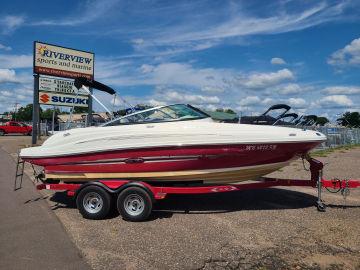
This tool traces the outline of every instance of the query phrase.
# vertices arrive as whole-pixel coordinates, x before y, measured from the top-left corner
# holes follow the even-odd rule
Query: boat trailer
[[[102,219],[107,216],[112,206],[112,200],[116,198],[117,209],[124,219],[130,221],[142,221],[147,219],[151,213],[153,204],[158,200],[164,199],[169,194],[206,194],[266,188],[284,186],[310,187],[317,188],[317,200],[316,205],[318,210],[323,212],[327,209],[322,199],[322,190],[324,188],[333,193],[340,192],[346,198],[350,193],[350,189],[360,187],[360,180],[346,179],[342,180],[338,179],[329,180],[323,179],[323,163],[313,158],[305,157],[310,165],[309,170],[311,174],[311,179],[307,180],[285,179],[263,177],[258,181],[250,183],[223,185],[176,186],[163,184],[165,186],[156,185],[145,182],[118,179],[108,180],[100,180],[83,183],[43,183],[36,186],[39,191],[44,189],[58,191],[67,191],[67,195],[75,198],[77,207],[84,218],[93,219]]]

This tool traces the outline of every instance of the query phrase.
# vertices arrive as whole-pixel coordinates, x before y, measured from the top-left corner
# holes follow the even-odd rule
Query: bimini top
[[[174,105],[160,106],[140,111],[123,116],[115,119],[102,125],[102,126],[106,126],[129,125],[134,124],[157,123],[161,122],[184,121],[193,120],[208,119],[212,119],[209,115],[194,107],[188,104],[172,104]]]

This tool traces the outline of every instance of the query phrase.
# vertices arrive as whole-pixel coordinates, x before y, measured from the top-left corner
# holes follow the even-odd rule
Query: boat
[[[283,104],[275,104],[268,108],[269,109],[262,114],[258,116],[242,116],[240,120],[241,125],[242,124],[246,124],[265,125],[273,125],[281,120],[291,108],[289,105]]]
[[[295,113],[286,113],[277,120],[271,125],[284,125],[288,126],[295,125],[295,122],[299,115]]]
[[[27,162],[44,167],[45,181],[61,181],[65,183],[73,183],[109,179],[122,179],[155,183],[189,183],[208,184],[231,183],[249,180],[257,180],[262,176],[277,170],[289,164],[292,160],[304,156],[311,150],[326,140],[325,136],[317,131],[275,126],[267,126],[214,122],[209,115],[188,104],[171,104],[152,108],[119,117],[98,127],[78,128],[60,132],[50,137],[40,146],[21,149],[20,158]]]
[[[304,115],[294,121],[294,124],[298,126],[312,126],[316,125],[317,121],[316,123],[318,117],[315,115]]]
[[[42,146],[21,149],[20,156],[24,161],[44,167],[46,179],[60,179],[65,182],[72,182],[114,178],[154,181],[201,181],[205,183],[226,183],[252,179],[253,180],[286,166],[291,160],[302,156],[327,139],[324,135],[316,131],[282,127],[238,124],[218,123],[213,122],[209,117],[189,105],[181,104],[157,107],[121,117],[110,122],[101,127],[93,127],[73,129],[57,133],[46,140]]]

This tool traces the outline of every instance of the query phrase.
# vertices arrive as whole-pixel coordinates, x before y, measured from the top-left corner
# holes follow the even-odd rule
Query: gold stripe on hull
[[[126,173],[94,173],[60,174],[46,174],[46,179],[59,179],[65,182],[86,182],[95,179],[122,179],[144,181],[203,181],[208,184],[223,183],[231,183],[249,180],[256,180],[262,176],[277,170],[287,165],[290,162],[280,162],[282,163],[277,163],[244,167],[218,169],[202,170],[180,171],[156,172]]]

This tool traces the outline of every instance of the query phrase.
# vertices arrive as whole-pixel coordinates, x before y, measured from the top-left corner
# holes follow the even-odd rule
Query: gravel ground
[[[323,198],[328,205],[326,214],[318,212],[314,206],[316,199],[316,189],[296,187],[241,191],[224,194],[170,196],[165,200],[158,202],[150,221],[138,223],[125,222],[115,212],[107,220],[95,221],[83,219],[75,207],[73,201],[67,198],[64,193],[41,193],[48,199],[50,206],[58,217],[75,243],[82,252],[85,258],[94,269],[282,269],[360,269],[360,189],[351,191],[345,202],[341,195],[324,192]],[[324,178],[360,178],[360,147],[350,150],[342,150],[318,159],[326,163]],[[304,171],[301,162],[297,161],[280,171],[275,172],[270,176],[304,179],[308,177],[308,172]],[[21,136],[17,137],[4,136],[0,140],[0,145],[10,153],[15,153],[19,145],[30,144],[30,138]]]

